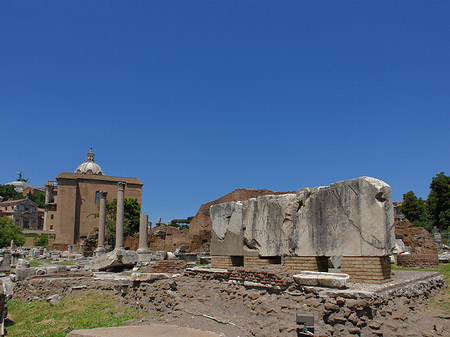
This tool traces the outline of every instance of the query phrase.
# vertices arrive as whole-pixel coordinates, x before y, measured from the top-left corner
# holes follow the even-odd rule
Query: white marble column
[[[147,241],[148,235],[148,215],[140,213],[140,218],[139,239],[139,245],[138,252],[146,252],[149,250]]]
[[[104,247],[105,237],[106,227],[105,229],[106,217],[106,202],[107,192],[105,191],[99,191],[100,196],[99,215],[99,226],[98,243],[98,247],[95,252],[97,257],[98,256],[103,255],[106,251]]]
[[[117,201],[116,224],[116,240],[115,249],[123,249],[124,243],[124,191],[126,184],[125,182],[119,182],[117,183],[118,187]]]

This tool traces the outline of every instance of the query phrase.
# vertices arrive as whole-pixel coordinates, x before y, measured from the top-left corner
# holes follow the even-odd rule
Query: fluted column
[[[116,224],[116,240],[115,249],[123,249],[124,243],[124,191],[126,184],[125,182],[119,182],[117,183],[118,187],[117,201]]]
[[[138,252],[144,252],[148,251],[148,245],[147,241],[148,233],[148,215],[140,213],[140,219],[139,240],[139,245]]]
[[[105,191],[99,191],[100,197],[99,223],[98,246],[96,250],[96,255],[98,256],[104,254],[106,251],[104,247],[105,238],[105,234],[106,228],[105,229],[106,217],[106,202],[107,192]]]

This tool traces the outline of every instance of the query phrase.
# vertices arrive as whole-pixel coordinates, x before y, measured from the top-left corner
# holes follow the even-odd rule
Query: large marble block
[[[258,255],[262,257],[290,255],[299,256],[383,256],[391,254],[392,247],[394,242],[393,211],[389,185],[377,179],[368,177],[362,177],[355,179],[338,182],[326,187],[321,187],[300,189],[296,194],[268,195],[241,202],[231,202],[211,206],[210,210],[213,228],[211,255],[230,255],[245,256]]]

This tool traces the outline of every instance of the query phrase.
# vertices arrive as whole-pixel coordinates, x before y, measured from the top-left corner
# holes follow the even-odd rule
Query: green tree
[[[425,201],[421,198],[416,197],[413,191],[410,191],[403,195],[403,203],[400,208],[400,210],[405,216],[414,226],[419,227],[423,227],[427,229],[427,230],[431,230],[431,224],[429,220],[427,209]]]
[[[139,231],[139,227],[141,207],[137,200],[138,199],[130,199],[126,198],[124,201],[124,236],[131,236]],[[111,202],[106,201],[106,231],[107,241],[111,244],[113,244],[115,240],[116,214],[117,206],[117,199],[113,199],[113,201]]]
[[[0,196],[4,197],[3,198],[3,201],[10,200],[17,200],[22,199],[24,198],[22,194],[21,194],[16,191],[15,190],[13,185],[0,185]]]
[[[41,191],[35,191],[34,195],[29,192],[27,195],[27,199],[28,198],[37,204],[39,208],[44,208],[45,204],[45,192]]]
[[[6,247],[10,247],[11,240],[14,240],[15,246],[22,246],[25,242],[25,237],[22,232],[22,228],[14,224],[13,220],[7,217],[0,217],[0,248]]]
[[[43,247],[47,247],[48,245],[48,234],[43,234],[45,233],[41,234],[33,240],[35,246]]]
[[[195,216],[191,216],[185,219],[174,219],[170,221],[169,226],[175,227],[180,229],[183,230],[188,230],[189,228],[190,223],[194,217]]]
[[[445,175],[444,172],[442,172],[433,177],[430,186],[430,193],[428,197],[427,204],[428,211],[431,219],[432,225],[438,227],[439,231],[444,231],[448,229],[450,224],[450,177]]]

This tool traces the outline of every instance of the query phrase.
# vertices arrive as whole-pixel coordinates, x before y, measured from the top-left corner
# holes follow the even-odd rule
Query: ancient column
[[[98,247],[95,252],[97,257],[98,256],[103,255],[106,251],[104,247],[105,238],[105,234],[106,228],[105,229],[106,215],[106,202],[107,192],[105,191],[99,191],[100,198],[99,223],[98,245]]]
[[[45,186],[45,204],[44,219],[43,230],[46,231],[47,229],[47,224],[48,210],[48,206],[50,199],[50,190],[49,192],[50,186],[48,182],[47,183]]]
[[[140,213],[140,219],[139,240],[139,245],[138,252],[147,252],[148,250],[148,245],[147,241],[148,233],[148,215]]]
[[[124,241],[124,191],[126,184],[125,182],[119,182],[117,183],[118,187],[117,203],[116,224],[116,240],[115,249],[123,249]]]

